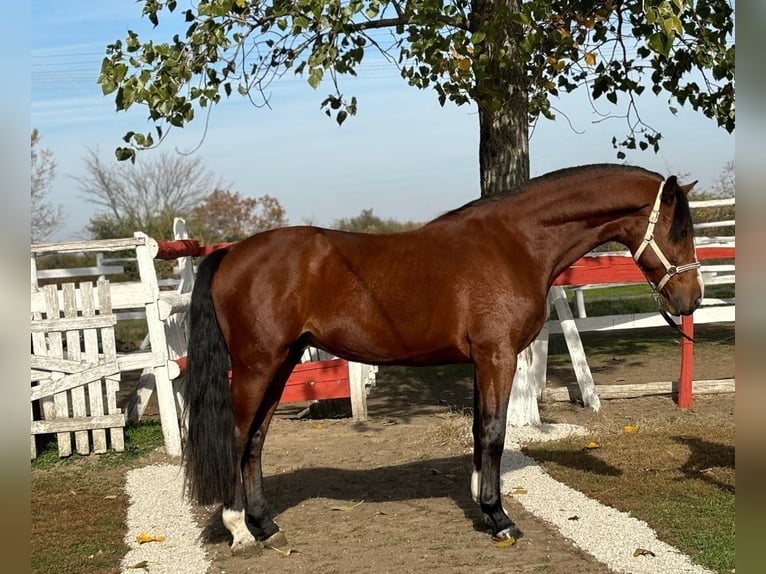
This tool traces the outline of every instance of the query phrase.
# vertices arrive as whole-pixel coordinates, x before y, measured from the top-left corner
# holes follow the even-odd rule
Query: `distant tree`
[[[731,160],[724,165],[717,180],[709,192],[711,196],[723,198],[731,197],[735,196],[735,161]]]
[[[172,238],[172,219],[177,216],[188,216],[204,197],[220,186],[200,159],[166,153],[154,157],[145,156],[135,163],[103,162],[96,151],[88,150],[85,160],[87,174],[76,179],[86,200],[101,208],[90,220],[85,229],[92,238],[129,237],[136,231],[142,231],[153,237],[161,239]]]
[[[722,168],[718,178],[710,188],[692,192],[690,199],[694,201],[729,198],[735,196],[735,163],[733,160],[726,163]],[[695,223],[710,222],[731,221],[735,220],[735,205],[730,205],[720,206],[701,207],[692,211]],[[695,230],[695,235],[708,236],[726,236],[735,235],[735,226],[700,229]]]
[[[46,200],[56,173],[56,166],[51,149],[39,147],[40,137],[37,129],[32,129],[31,135],[31,239],[33,243],[43,241],[60,228],[63,221],[63,208],[59,205],[55,205]]]
[[[284,209],[276,198],[266,195],[259,197],[243,197],[237,192],[233,192],[223,189],[217,189],[208,195],[193,209],[187,222],[192,235],[205,244],[238,241],[258,232],[288,224]]]
[[[359,215],[354,217],[337,219],[332,226],[333,228],[345,231],[353,231],[369,233],[391,233],[419,228],[422,224],[417,222],[411,221],[400,222],[392,218],[383,219],[373,214],[373,209],[363,209]]]

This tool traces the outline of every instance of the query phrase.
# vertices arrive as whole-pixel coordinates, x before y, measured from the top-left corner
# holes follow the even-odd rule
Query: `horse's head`
[[[634,259],[642,270],[655,291],[660,297],[660,302],[667,311],[675,315],[689,315],[699,306],[703,296],[704,288],[695,250],[692,221],[687,195],[697,181],[683,186],[679,185],[676,176],[671,176],[660,185],[647,225],[643,239],[634,252]]]

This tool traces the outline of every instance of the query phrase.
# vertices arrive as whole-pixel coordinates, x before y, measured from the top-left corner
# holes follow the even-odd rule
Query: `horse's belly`
[[[434,337],[424,333],[419,335],[389,326],[374,325],[365,329],[358,326],[351,326],[341,329],[329,329],[324,332],[314,333],[310,336],[311,344],[345,359],[364,363],[415,366],[422,366],[465,362],[470,361],[467,344],[462,345],[453,337],[449,337],[442,333]]]

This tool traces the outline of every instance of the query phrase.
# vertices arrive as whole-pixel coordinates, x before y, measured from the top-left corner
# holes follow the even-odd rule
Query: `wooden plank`
[[[678,392],[678,381],[670,382],[652,382],[633,384],[611,385],[596,385],[600,399],[615,399],[657,395],[671,395]],[[714,380],[703,380],[693,381],[694,394],[713,394],[735,392],[735,379],[718,379]],[[543,400],[547,402],[564,401],[581,401],[578,384],[569,384],[563,387],[547,388],[543,394]]]
[[[682,331],[689,339],[682,337],[680,342],[681,346],[681,366],[678,387],[677,403],[679,408],[686,409],[691,408],[692,404],[692,387],[693,365],[693,349],[694,323],[691,316],[682,316],[681,327]]]
[[[120,374],[118,370],[115,375],[109,375],[105,376],[106,406],[106,412],[110,415],[118,415],[122,417],[122,423],[109,428],[109,437],[112,448],[118,452],[124,452],[124,416],[117,407],[116,396],[119,390]],[[117,362],[116,344],[114,330],[111,326],[100,330],[100,335],[104,360],[112,362]],[[109,314],[113,312],[112,305],[110,283],[104,280],[100,280],[97,285],[99,307],[102,314]]]
[[[121,371],[137,370],[161,365],[164,359],[161,354],[148,351],[137,351],[127,354],[122,354],[117,357],[118,364]]]
[[[119,372],[118,362],[114,361],[110,363],[103,363],[91,368],[40,384],[40,385],[31,388],[31,400],[36,400],[46,396],[61,394],[103,377],[111,376]],[[57,412],[56,418],[61,418]]]
[[[116,323],[116,319],[114,315],[85,318],[74,316],[60,319],[46,320],[34,320],[30,323],[32,332],[45,332],[58,331],[62,332],[69,331],[75,331],[84,328],[94,328],[113,327]],[[74,306],[76,304],[73,299],[70,303]],[[69,283],[63,285],[74,285]]]
[[[134,282],[123,282],[111,284],[110,288],[112,296],[112,305],[113,309],[143,309],[147,301],[152,301],[152,296],[148,289],[140,282],[132,281]],[[34,312],[45,312],[45,301],[42,293],[32,291],[31,297],[31,310]],[[59,299],[61,302],[61,297],[59,293]]]
[[[52,371],[46,370],[30,369],[31,373],[31,382],[45,382],[57,379],[63,377],[64,375],[63,373]]]
[[[61,419],[57,419],[49,421],[33,421],[31,428],[32,434],[64,433],[68,437],[70,432],[81,430],[98,429],[122,428],[125,424],[124,415],[120,413],[97,416],[95,417],[85,417]]]
[[[75,278],[93,276],[110,275],[123,274],[125,269],[121,266],[98,266],[94,267],[75,267],[56,269],[44,269],[36,271],[38,279],[48,279]]]
[[[136,247],[137,264],[142,281],[152,295],[152,301],[147,303],[145,307],[148,333],[151,344],[152,351],[161,354],[164,359],[163,363],[154,369],[155,384],[165,447],[167,452],[171,456],[178,456],[182,454],[178,411],[177,411],[173,386],[168,369],[167,346],[164,323],[160,318],[159,305],[159,290],[152,252],[157,253],[157,243],[150,238],[146,238],[146,246]],[[139,231],[136,236],[144,236]]]
[[[64,317],[76,321],[71,329],[66,331],[65,335],[67,346],[66,353],[68,360],[79,361],[81,357],[81,324],[78,324],[78,313],[76,297],[76,287],[74,283],[63,283],[62,288]],[[79,418],[87,416],[84,387],[82,386],[86,381],[81,384],[70,388],[70,396],[72,408],[72,415]],[[90,454],[90,443],[87,431],[78,431],[74,433],[76,451],[82,455]]]
[[[610,254],[588,255],[578,260],[556,278],[553,285],[569,285],[574,286],[596,284],[631,283],[640,283],[646,281],[643,273],[628,253],[623,254]],[[696,249],[698,259],[701,261],[709,259],[726,259],[735,257],[735,246],[701,246]]]
[[[133,249],[137,246],[146,244],[145,237],[137,237],[126,238],[94,240],[71,242],[61,242],[41,244],[32,244],[31,249],[31,253],[35,254],[54,253],[77,253],[88,252],[128,250]]]
[[[329,360],[298,364],[293,371],[287,382],[280,400],[282,403],[350,397],[348,362],[342,359],[331,359]]]
[[[103,399],[104,392],[102,379],[100,378],[88,383],[89,416],[98,417],[105,414]],[[86,360],[99,362],[98,330],[94,329],[83,329],[84,356]],[[83,317],[91,317],[96,315],[93,284],[89,282],[81,282],[80,289]],[[107,449],[106,434],[103,429],[94,429],[91,434],[93,443],[92,452],[96,454],[105,453]]]
[[[666,327],[667,324],[658,312],[620,315],[614,315],[573,319],[578,332],[621,330],[654,327]],[[735,318],[735,306],[726,306],[724,307],[704,307],[697,309],[694,313],[694,320],[696,324],[723,322],[733,322]],[[562,328],[559,321],[549,321],[550,333],[562,334]]]
[[[46,318],[51,319],[59,317],[60,311],[58,294],[56,285],[47,285],[43,287],[46,304]],[[52,414],[57,419],[69,418],[69,403],[68,398],[65,392],[53,394],[54,410]],[[64,358],[63,343],[62,333],[57,331],[47,333],[47,342],[49,350],[49,355],[60,358]],[[71,440],[70,434],[65,432],[61,432],[57,434],[57,444],[60,457],[70,456],[72,451]],[[32,390],[34,397],[34,391],[40,388],[37,387]]]
[[[87,360],[80,360],[76,361],[68,359],[62,359],[54,357],[44,356],[33,354],[30,358],[30,368],[42,371],[52,371],[69,374],[77,372],[89,367],[96,366],[99,361],[91,362]]]
[[[563,288],[559,286],[551,287],[550,293],[558,314],[560,327],[563,333],[569,350],[571,361],[581,392],[584,404],[597,412],[600,408],[600,401],[595,389],[595,384],[586,357],[576,324],[568,304]]]

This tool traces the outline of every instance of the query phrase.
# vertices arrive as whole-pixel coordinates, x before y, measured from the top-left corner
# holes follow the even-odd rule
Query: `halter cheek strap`
[[[637,264],[640,257],[646,248],[650,247],[659,260],[661,261],[665,268],[665,274],[656,286],[654,284],[644,272],[647,280],[655,292],[659,293],[669,280],[676,275],[684,272],[698,269],[700,264],[695,255],[695,260],[691,263],[679,266],[672,265],[664,254],[659,246],[654,239],[654,232],[655,226],[659,218],[662,194],[665,182],[663,179],[660,185],[649,220],[643,241],[636,251],[633,257]]]

